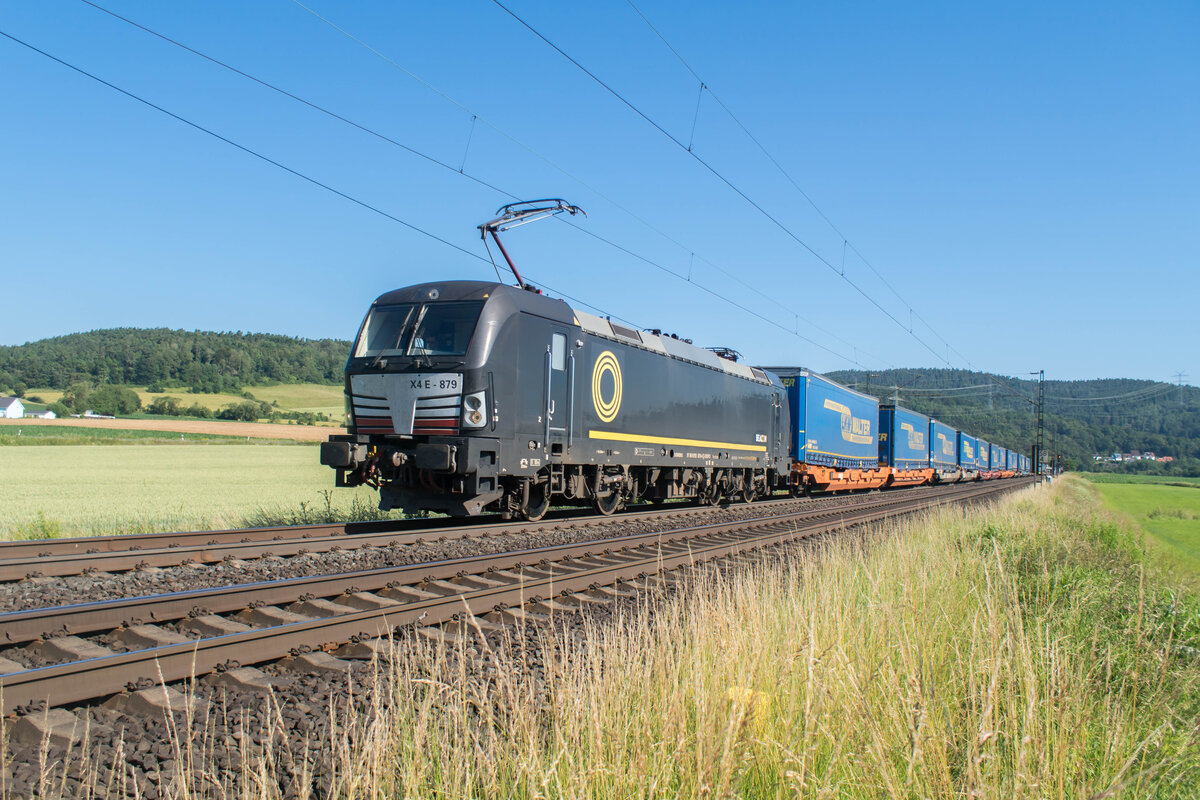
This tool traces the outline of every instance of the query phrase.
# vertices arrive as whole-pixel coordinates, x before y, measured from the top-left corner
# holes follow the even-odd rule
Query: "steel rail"
[[[118,692],[129,684],[147,678],[168,683],[213,671],[231,660],[245,665],[283,658],[299,649],[325,647],[347,642],[387,636],[398,627],[410,624],[433,625],[469,615],[476,615],[644,576],[839,529],[933,508],[940,505],[991,496],[1026,485],[1028,481],[976,485],[967,490],[899,499],[885,507],[875,506],[846,510],[836,518],[806,525],[783,525],[769,532],[705,544],[701,542],[662,542],[631,559],[615,557],[574,564],[556,575],[553,564],[519,574],[520,582],[474,588],[468,586],[460,593],[412,601],[403,604],[229,634],[34,669],[0,676],[0,692],[5,713],[45,700],[50,707],[80,702]]]
[[[676,508],[657,507],[651,510],[633,510],[611,517],[565,517],[555,520],[475,523],[465,525],[461,523],[395,527],[395,523],[377,522],[218,531],[185,532],[176,534],[142,534],[125,537],[103,537],[99,548],[79,549],[92,541],[86,538],[32,542],[0,542],[0,582],[13,582],[33,576],[60,577],[85,574],[89,571],[119,572],[148,567],[169,567],[189,563],[218,563],[229,558],[251,559],[270,555],[283,556],[376,546],[397,546],[433,541],[549,530],[566,525],[602,526],[617,521],[627,522],[705,514],[711,509],[689,505]],[[766,506],[813,502],[784,498],[763,502]],[[131,543],[124,550],[115,547],[122,538]]]
[[[734,530],[759,528],[773,523],[808,521],[841,514],[845,509],[818,505],[782,513],[574,543],[334,574],[302,577],[68,605],[30,609],[0,614],[0,643],[13,645],[61,634],[75,635],[119,628],[123,625],[168,622],[184,618],[199,610],[213,614],[232,613],[247,607],[251,602],[274,605],[293,601],[303,595],[329,598],[355,591],[374,591],[390,586],[407,585],[529,565],[544,561],[605,554],[653,543],[725,534]],[[903,501],[907,496],[875,495],[853,508],[887,507]]]

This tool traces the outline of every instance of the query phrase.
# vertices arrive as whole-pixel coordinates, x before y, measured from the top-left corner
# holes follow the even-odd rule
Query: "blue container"
[[[765,367],[780,378],[787,391],[792,434],[788,453],[793,460],[809,464],[843,468],[872,469],[878,467],[879,455],[876,428],[879,418],[878,399],[860,393],[806,369],[793,367]]]
[[[976,469],[981,470],[990,470],[991,444],[981,438],[977,440],[976,453]]]
[[[929,431],[930,421],[927,416],[904,408],[891,405],[880,405],[879,410],[879,463],[902,470],[927,468],[930,462],[929,443]]]
[[[957,447],[958,449],[957,430],[939,421],[930,419],[929,427],[930,464],[933,468],[941,470],[953,470],[958,466]]]
[[[990,468],[993,470],[1003,470],[1005,466],[1004,448],[996,444],[991,444]]]
[[[960,431],[958,434],[958,464],[963,470],[974,471],[978,468],[977,461],[977,451],[978,443],[976,439],[968,434]]]

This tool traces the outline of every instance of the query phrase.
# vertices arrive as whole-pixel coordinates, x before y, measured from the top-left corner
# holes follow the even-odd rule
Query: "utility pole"
[[[1033,455],[1035,474],[1042,475],[1042,462],[1044,443],[1044,369],[1030,375],[1038,375],[1037,425],[1036,438]]]
[[[1176,378],[1179,389],[1179,401],[1181,408],[1184,404],[1183,379],[1187,377],[1186,372],[1176,372],[1174,377]]]
[[[865,394],[871,395],[871,378],[880,376],[876,374],[868,372],[866,376],[866,389]]]
[[[893,389],[892,401],[893,405],[899,405],[899,396],[898,392],[900,387],[894,384]]]

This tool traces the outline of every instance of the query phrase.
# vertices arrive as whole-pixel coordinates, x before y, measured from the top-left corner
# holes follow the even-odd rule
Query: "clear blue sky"
[[[565,225],[549,221],[510,232],[505,243],[529,277],[623,319],[739,350],[755,363],[794,363],[826,371],[853,366],[967,366],[1014,375],[1045,367],[1049,378],[1120,376],[1167,379],[1179,369],[1200,380],[1195,317],[1200,297],[1200,7],[1193,3],[734,3],[637,0],[638,7],[812,199],[840,236],[706,93],[691,135],[699,84],[625,1],[505,3],[686,144],[840,271],[844,234],[903,300],[849,250],[844,270],[894,321],[688,155],[490,1],[407,3],[312,0],[306,4],[471,111],[457,106],[289,0],[259,2],[106,0],[105,7],[458,168],[473,126],[464,172],[523,198],[563,196],[589,212],[580,227],[709,287],[707,292]],[[96,328],[159,326],[350,338],[371,298],[390,288],[430,280],[493,277],[491,267],[233,148],[0,37],[0,344]],[[311,177],[482,256],[476,229],[507,197],[243,79],[75,0],[2,1],[0,29]],[[761,321],[720,298],[755,309],[777,324]],[[839,356],[790,334],[795,329]]]

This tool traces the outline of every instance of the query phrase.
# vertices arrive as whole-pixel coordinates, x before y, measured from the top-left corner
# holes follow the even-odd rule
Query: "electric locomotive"
[[[784,407],[785,390],[776,376],[658,332],[639,331],[577,310],[528,288],[475,280],[421,284],[389,292],[374,301],[362,324],[347,363],[345,384],[347,436],[334,436],[321,446],[321,463],[335,468],[337,486],[372,485],[380,491],[380,507],[468,516],[491,512],[537,520],[551,504],[590,505],[607,515],[633,499],[693,498],[710,504],[737,497],[747,502],[770,493],[788,469],[789,417]]]

